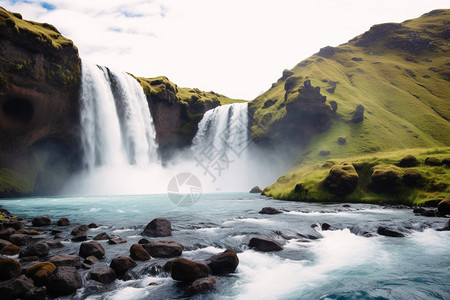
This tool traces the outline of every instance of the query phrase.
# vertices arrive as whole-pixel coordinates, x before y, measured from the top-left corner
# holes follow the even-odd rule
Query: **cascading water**
[[[85,167],[92,169],[98,166],[108,166],[131,165],[146,166],[157,161],[157,144],[155,139],[156,133],[146,99],[141,86],[135,79],[124,73],[115,72],[110,69],[82,62],[81,121],[82,131],[81,133]]]
[[[198,125],[198,131],[193,140],[192,148],[194,155],[198,155],[209,147],[213,146],[215,150],[228,156],[239,156],[244,155],[246,149],[249,144],[248,115],[248,103],[236,103],[227,105],[220,106],[206,112],[204,116]]]

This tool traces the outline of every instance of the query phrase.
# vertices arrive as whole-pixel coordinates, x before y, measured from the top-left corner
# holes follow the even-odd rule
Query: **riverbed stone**
[[[86,258],[92,255],[99,259],[103,258],[105,254],[105,250],[101,244],[95,241],[87,241],[89,242],[84,242],[80,245],[79,256]]]
[[[99,263],[99,259],[96,257],[92,255],[90,256],[89,256],[85,259],[84,263],[88,264],[89,265],[93,265],[97,263]]]
[[[204,293],[212,289],[216,285],[217,281],[218,280],[214,277],[208,277],[204,278],[201,278],[194,281],[189,287],[189,292],[192,294],[199,294]]]
[[[90,228],[86,225],[78,225],[80,226],[77,226],[71,231],[71,235],[76,236],[82,235],[86,235]]]
[[[36,216],[32,221],[32,225],[36,227],[48,226],[51,225],[51,219],[47,216]]]
[[[169,220],[165,218],[155,218],[149,223],[147,225],[142,233],[142,235],[146,236],[155,237],[164,237],[171,236],[172,234],[172,229],[170,220]]]
[[[112,237],[108,240],[108,244],[114,245],[119,244],[125,243],[128,241],[119,237]]]
[[[12,244],[11,244],[4,246],[0,251],[0,255],[5,255],[9,256],[16,255],[21,251],[21,248],[19,246]]]
[[[203,263],[197,262],[183,258],[178,258],[171,260],[171,276],[174,280],[186,282],[192,282],[199,278],[208,277],[210,269],[207,265]]]
[[[60,218],[57,222],[57,226],[69,226],[71,223],[69,219],[64,217],[62,218]]]
[[[24,257],[33,256],[44,257],[48,256],[50,250],[49,246],[45,243],[41,242],[37,242],[37,243],[32,244],[23,249],[19,252],[19,258]]]
[[[151,258],[151,257],[141,244],[133,244],[130,248],[130,254],[131,258],[138,260],[144,261],[152,259]]]
[[[45,243],[51,248],[49,249],[54,249],[63,248],[65,247],[64,244],[63,244],[59,241],[46,241]]]
[[[283,212],[275,208],[271,207],[266,207],[262,208],[259,212],[259,214],[270,214],[268,215],[279,214]]]
[[[2,230],[0,230],[0,239],[9,240],[10,240],[10,236],[16,233],[16,230],[13,228],[9,227]]]
[[[254,237],[250,240],[249,245],[249,247],[264,252],[279,251],[283,250],[283,247],[275,241],[267,238],[261,237]]]
[[[102,232],[98,234],[92,239],[95,240],[109,240],[110,238],[110,237],[106,232]]]
[[[8,245],[13,244],[11,242],[3,239],[0,239],[0,250],[4,247]]]
[[[388,228],[383,226],[379,226],[377,230],[377,233],[380,235],[382,235],[390,237],[405,237],[405,235],[404,234],[394,230]]]
[[[5,300],[20,299],[25,299],[26,294],[30,292],[34,289],[33,280],[29,278],[22,274],[18,277],[14,278],[4,281],[0,281],[0,291],[1,299]]]
[[[58,255],[54,256],[49,259],[49,262],[53,263],[56,266],[69,266],[74,267],[78,270],[81,266],[81,264],[80,257],[76,255],[68,255],[62,254],[64,255]]]
[[[15,233],[10,236],[9,235],[9,240],[14,244],[18,246],[23,246],[27,245],[32,241],[32,237],[26,234]]]
[[[48,284],[50,276],[51,276],[56,269],[56,267],[53,263],[49,262],[40,262],[35,264],[34,264],[26,269],[25,274],[28,278],[31,278],[36,286],[40,287]]]
[[[172,241],[156,241],[154,242],[150,242],[146,244],[141,244],[151,257],[158,257],[167,258],[179,256],[181,255],[183,250],[183,246],[180,244],[176,242]]]
[[[82,287],[82,281],[81,277],[76,268],[68,266],[62,266],[56,268],[56,269],[51,276],[49,280],[49,284],[47,286],[50,294],[57,296],[63,296],[72,294],[76,292],[76,290]]]
[[[115,281],[116,277],[116,274],[113,268],[107,267],[109,268],[98,269],[91,271],[89,274],[90,279],[100,282],[104,284],[108,284]]]
[[[22,272],[21,265],[19,262],[14,259],[5,257],[0,257],[0,281],[8,280],[19,276]]]
[[[223,252],[215,255],[210,258],[210,262],[208,265],[212,273],[216,275],[222,275],[232,273],[234,273],[236,269],[239,264],[239,259],[235,251],[231,250],[232,249],[228,249]]]
[[[120,256],[115,258],[111,261],[110,266],[115,272],[118,278],[122,276],[129,270],[137,266],[136,262],[133,260],[127,257],[124,256]]]

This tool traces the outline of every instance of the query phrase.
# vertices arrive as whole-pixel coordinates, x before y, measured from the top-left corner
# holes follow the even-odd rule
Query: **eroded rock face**
[[[32,181],[37,180],[34,192],[52,189],[54,182],[49,182],[45,175],[47,168],[52,168],[50,162],[40,160],[43,165],[40,169],[33,165],[34,159],[30,154],[34,153],[43,158],[44,152],[53,151],[60,152],[52,157],[53,167],[59,159],[67,168],[72,168],[76,160],[70,162],[76,155],[77,150],[78,98],[78,91],[80,79],[80,60],[77,49],[70,40],[66,39],[51,25],[22,20],[18,14],[13,15],[0,7],[0,141],[0,166],[18,171],[27,170],[28,174],[32,174]],[[14,193],[14,186],[12,188],[4,194]],[[55,176],[55,180],[63,180],[60,176]],[[32,27],[34,32],[28,29]]]

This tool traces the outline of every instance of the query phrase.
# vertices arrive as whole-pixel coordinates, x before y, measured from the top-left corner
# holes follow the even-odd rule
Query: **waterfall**
[[[130,165],[145,166],[158,161],[157,150],[158,146],[155,139],[156,133],[146,99],[141,86],[135,79],[126,73],[116,72],[107,68],[82,62],[81,105],[80,115],[81,121],[81,139],[84,156],[84,166],[89,170],[102,166],[117,166]]]
[[[198,125],[198,130],[193,140],[192,150],[195,156],[200,156],[203,152],[212,150],[228,156],[241,157],[245,152],[249,143],[248,112],[248,103],[235,103],[227,105],[220,106],[206,112],[202,119]]]

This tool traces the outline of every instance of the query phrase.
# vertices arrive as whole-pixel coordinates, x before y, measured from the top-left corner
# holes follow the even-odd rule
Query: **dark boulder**
[[[167,258],[179,256],[181,255],[183,250],[183,246],[180,244],[176,242],[172,241],[156,241],[154,242],[150,242],[146,244],[142,244],[143,248],[153,257],[160,257]]]
[[[262,193],[262,190],[258,187],[260,186],[255,186],[248,192],[251,193],[260,193],[258,194]]]
[[[36,256],[40,257],[44,257],[48,256],[50,250],[49,246],[45,243],[41,242],[37,242],[37,243],[32,244],[23,249],[19,252],[19,258],[21,257]]]
[[[49,262],[53,263],[56,266],[69,266],[74,267],[78,269],[81,267],[80,257],[76,255],[56,255],[58,256],[54,256],[49,259]]]
[[[7,246],[8,245],[12,244],[12,243],[6,240],[0,239],[0,250],[4,248],[3,247]]]
[[[363,121],[364,119],[364,106],[362,105],[358,105],[352,113],[352,117],[351,121],[354,123],[359,123]]]
[[[109,240],[110,238],[110,236],[105,232],[103,232],[98,234],[92,239],[95,240]]]
[[[105,251],[101,244],[95,241],[90,241],[86,242],[83,242],[80,246],[79,255],[83,258],[87,258],[87,257],[92,255],[99,259],[103,258],[105,254]]]
[[[420,214],[421,216],[430,217],[436,217],[436,211],[432,209],[424,209]]]
[[[204,293],[212,289],[216,285],[217,281],[215,277],[208,277],[204,278],[201,278],[194,281],[189,287],[189,292],[192,294],[199,294]]]
[[[25,297],[28,293],[32,292],[34,288],[33,281],[24,275],[20,275],[19,277],[10,279],[10,280],[0,282],[0,290],[1,300],[23,299],[27,299]]]
[[[222,275],[232,273],[235,271],[239,263],[239,260],[237,255],[235,251],[228,249],[223,252],[215,255],[210,258],[210,263],[207,265],[209,266],[212,273],[213,274],[218,275]]]
[[[425,165],[432,166],[440,166],[442,165],[442,161],[440,159],[433,157],[427,157],[425,160]]]
[[[76,292],[76,290],[82,287],[82,281],[81,277],[76,268],[67,266],[63,266],[61,267],[57,267],[53,273],[49,280],[49,284],[47,286],[50,294],[57,296],[63,296],[72,294]]]
[[[401,179],[403,174],[403,170],[393,165],[378,165],[373,167],[371,176],[369,184],[371,189],[377,192],[395,192],[401,185]]]
[[[155,237],[164,237],[171,236],[172,234],[172,230],[171,223],[168,219],[162,218],[156,218],[150,222],[146,227],[142,233],[142,235],[146,236]]]
[[[271,215],[274,214],[278,214],[283,213],[277,209],[276,209],[272,207],[265,207],[263,208],[259,211],[259,214],[267,214]]]
[[[337,51],[336,48],[330,46],[326,46],[326,47],[321,48],[317,54],[317,55],[322,57],[329,58],[333,56],[336,52]]]
[[[12,258],[0,257],[0,281],[8,280],[12,278],[18,277],[22,272],[21,265],[19,262]]]
[[[63,231],[64,230],[58,229],[52,229],[50,234],[53,235],[61,234]]]
[[[27,245],[32,241],[32,237],[26,234],[25,234],[16,233],[9,236],[9,241],[18,246],[23,246]]]
[[[127,257],[121,256],[114,258],[111,262],[110,266],[115,272],[117,276],[118,277],[122,276],[129,270],[137,266],[136,262],[133,260]]]
[[[151,257],[141,244],[133,244],[130,248],[130,254],[131,258],[138,260],[144,261],[152,259],[151,258]]]
[[[9,256],[16,255],[20,252],[21,248],[19,246],[12,244],[11,244],[4,246],[0,251],[0,255],[5,255]]]
[[[49,247],[51,249],[63,248],[65,247],[64,244],[63,244],[59,241],[47,241],[46,243]]]
[[[88,264],[89,265],[93,265],[97,263],[99,263],[99,259],[96,257],[92,255],[90,256],[89,256],[85,259],[84,263]]]
[[[76,227],[72,230],[71,235],[75,236],[86,235],[90,228],[86,225],[81,225]]]
[[[108,268],[101,269],[97,269],[90,272],[89,275],[90,279],[100,282],[104,284],[108,284],[116,280],[116,275],[115,271],[112,268],[108,267]]]
[[[100,226],[95,223],[91,223],[87,226],[92,229],[93,228],[97,228]]]
[[[330,169],[329,173],[323,181],[324,187],[334,194],[339,196],[343,196],[347,195],[351,193],[357,188],[358,182],[359,177],[353,165],[348,163],[342,163],[344,164],[335,165]]]
[[[79,234],[81,235],[77,235],[71,238],[71,241],[75,242],[79,242],[86,241],[87,239],[87,235],[85,234]]]
[[[442,228],[437,229],[437,231],[450,231],[450,220],[449,220],[446,225]]]
[[[330,224],[326,223],[322,223],[321,226],[322,231],[326,231],[331,229],[330,228],[332,227]]]
[[[399,161],[399,167],[414,167],[419,165],[419,162],[415,156],[411,155],[408,155],[404,157]]]
[[[47,285],[51,276],[56,269],[56,267],[53,263],[49,262],[42,262],[34,264],[26,269],[25,274],[28,277],[32,279],[35,285],[39,287],[42,286]]]
[[[449,215],[450,213],[450,195],[443,199],[443,200],[439,202],[438,207],[438,212],[443,215]]]
[[[322,150],[320,151],[319,152],[319,156],[327,156],[331,154],[332,153],[328,150]]]
[[[16,230],[19,230],[23,228],[24,226],[23,222],[14,220],[9,220],[7,219],[2,223],[5,228],[12,228]]]
[[[69,226],[71,224],[69,219],[64,217],[65,218],[60,218],[57,222],[57,226]]]
[[[9,227],[7,228],[6,228],[2,230],[0,230],[0,239],[9,240],[9,237],[17,232],[16,231],[14,228]]]
[[[392,230],[382,226],[380,226],[379,228],[378,226],[377,233],[380,235],[391,237],[405,237],[405,235],[404,234],[397,231]]]
[[[149,240],[148,240],[144,238],[143,238],[139,240],[138,243],[139,244],[145,244],[149,243]]]
[[[32,221],[32,225],[36,227],[46,226],[51,225],[51,219],[47,216],[37,216],[39,217],[35,217]]]
[[[345,145],[347,141],[345,137],[339,137],[337,141],[339,145]]]
[[[192,282],[199,278],[208,277],[209,273],[209,267],[205,264],[197,262],[182,258],[177,258],[172,260],[171,261],[171,275],[174,280],[186,282]]]
[[[113,237],[109,239],[108,244],[112,244],[113,245],[118,244],[125,243],[128,241],[119,237]]]
[[[250,248],[254,248],[259,251],[266,252],[275,251],[279,251],[283,250],[283,247],[275,241],[267,238],[259,237],[254,237],[249,241],[249,246]]]

